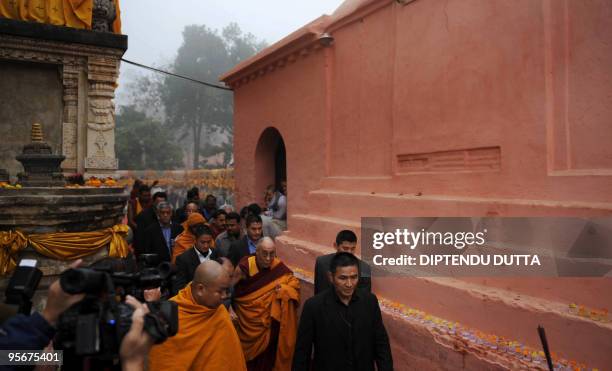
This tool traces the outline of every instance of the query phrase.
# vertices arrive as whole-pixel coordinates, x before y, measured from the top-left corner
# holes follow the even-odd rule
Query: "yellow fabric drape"
[[[40,254],[57,260],[72,260],[93,254],[109,244],[108,256],[122,258],[127,256],[129,250],[125,238],[129,229],[127,225],[120,224],[103,230],[88,232],[67,232],[26,235],[19,231],[0,232],[0,275],[5,275],[13,270],[17,264],[18,253],[29,245]]]
[[[64,26],[65,24],[63,4],[63,0],[46,0],[47,6],[46,12],[47,16],[47,23],[59,26]]]
[[[234,298],[234,308],[238,318],[237,330],[246,359],[250,361],[267,349],[270,340],[272,319],[278,321],[280,325],[274,371],[283,371],[290,370],[295,344],[297,332],[297,311],[300,299],[300,287],[299,280],[291,274],[286,274],[257,290],[244,296]],[[257,273],[255,257],[249,257],[249,273]],[[273,267],[280,262],[276,258],[272,265]]]
[[[113,31],[113,32],[117,34],[121,34],[121,22],[120,7],[119,0],[114,0],[114,3],[116,11],[116,17],[112,25]]]
[[[16,19],[21,19],[20,12],[20,8],[21,4],[25,2],[25,0],[0,0],[0,16],[5,18]]]
[[[27,4],[27,20],[33,21],[41,23],[45,23],[47,16],[45,0],[30,0]]]
[[[65,21],[67,26],[70,27],[84,29],[91,29],[92,22],[92,18],[93,0],[64,0],[63,5]]]
[[[6,18],[43,23],[82,29],[91,29],[92,25],[92,18],[93,0],[0,0],[0,16]],[[121,21],[119,15],[120,13],[118,0],[114,0],[117,13],[117,17],[113,23],[113,31],[117,33],[121,33]]]

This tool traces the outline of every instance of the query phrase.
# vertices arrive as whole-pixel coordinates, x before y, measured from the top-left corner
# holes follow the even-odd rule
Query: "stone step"
[[[317,244],[325,246],[327,253],[334,252],[333,246],[337,233],[344,229],[348,229],[354,231],[357,235],[359,243],[360,239],[360,230],[361,224],[360,220],[353,220],[337,218],[326,216],[306,214],[293,214],[289,216],[288,225],[291,236],[303,240],[311,241]],[[357,251],[361,250],[358,242]]]
[[[601,295],[612,290],[612,277],[604,278],[571,278],[565,277],[561,278],[553,277],[463,277],[458,280],[486,287],[499,288],[517,293],[569,304],[574,303],[595,309],[606,308],[612,308],[612,295]],[[321,246],[322,254],[334,253],[333,244],[337,232],[343,229],[354,230],[358,237],[356,254],[360,255],[361,250],[360,221],[308,214],[292,214],[289,219],[289,230],[286,235],[296,239],[313,243],[317,246]]]
[[[434,195],[424,195],[389,193],[381,193],[327,189],[321,189],[309,192],[308,197],[309,213],[325,216],[334,217],[341,215],[344,219],[353,220],[358,220],[362,217],[370,217],[451,216],[587,216],[591,217],[612,215],[612,203],[602,202],[585,202],[542,200],[534,200]]]
[[[586,363],[590,367],[604,369],[612,363],[612,354],[607,350],[612,349],[612,323],[598,322],[570,313],[567,304],[466,281],[448,278],[434,277],[425,278],[393,277],[373,277],[373,289],[379,297],[385,298],[448,320],[492,334],[519,341],[540,350],[536,326],[541,325],[546,329],[551,349],[564,357]],[[279,237],[279,256],[288,264],[312,273],[316,257],[329,251],[328,246],[294,238],[291,232]],[[409,338],[411,329],[407,326],[404,330],[392,331],[398,337]],[[397,337],[397,342],[405,341]]]

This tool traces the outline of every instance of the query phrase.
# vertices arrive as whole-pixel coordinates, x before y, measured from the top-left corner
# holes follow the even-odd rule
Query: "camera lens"
[[[76,268],[78,269],[70,269],[61,274],[60,280],[60,284],[63,290],[68,294],[89,293],[99,293],[104,287],[104,273],[88,269]]]
[[[158,269],[160,276],[164,279],[166,279],[170,277],[174,274],[176,273],[176,269],[173,265],[168,262],[163,262],[159,264]]]

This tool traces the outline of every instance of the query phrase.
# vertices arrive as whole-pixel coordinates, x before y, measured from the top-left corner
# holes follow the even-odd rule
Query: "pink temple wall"
[[[286,145],[289,198],[289,238],[295,246],[280,253],[282,258],[307,270],[313,270],[315,255],[329,251],[336,232],[343,228],[358,229],[361,216],[612,216],[612,42],[612,2],[604,0],[575,1],[565,0],[418,0],[406,5],[380,0],[352,1],[356,9],[348,14],[332,15],[319,29],[334,36],[333,46],[315,48],[235,88],[235,174],[238,205],[261,200],[265,185],[272,177],[270,160],[256,155],[258,140],[267,127],[278,129]],[[597,308],[612,308],[611,279],[584,279],[470,278],[442,284],[387,277],[373,283],[378,294],[472,326],[537,345],[534,329],[539,321],[547,326],[559,351],[602,368],[612,364],[612,355],[600,349],[612,348],[612,329],[587,323],[539,309],[522,311],[510,304],[488,300],[478,301],[467,293],[472,287],[505,291],[561,305],[574,302]],[[272,46],[269,54],[280,53],[283,47]]]
[[[235,93],[235,131],[234,140],[235,172],[237,204],[242,205],[252,202],[262,202],[265,186],[272,183],[273,176],[269,173],[258,175],[266,180],[257,184],[256,166],[273,168],[273,162],[260,162],[256,160],[256,151],[259,138],[266,128],[272,127],[278,130],[282,136],[287,150],[287,174],[288,188],[292,198],[290,212],[306,208],[305,201],[308,191],[318,188],[325,164],[325,143],[320,136],[324,133],[325,115],[325,95],[320,92],[325,91],[324,70],[324,61],[321,55],[314,55],[300,61],[299,72],[286,68],[260,78],[260,82],[246,85]]]

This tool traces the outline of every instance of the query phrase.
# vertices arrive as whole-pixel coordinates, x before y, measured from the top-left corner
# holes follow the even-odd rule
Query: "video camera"
[[[125,297],[130,294],[144,303],[144,290],[170,287],[172,275],[175,273],[169,263],[157,264],[158,259],[156,254],[144,254],[139,257],[137,268],[128,266],[125,260],[107,258],[88,268],[69,269],[60,275],[60,285],[65,292],[71,294],[86,294],[84,299],[67,310],[60,316],[57,326],[58,330],[54,342],[55,349],[64,349],[64,360],[71,358],[78,360],[84,357],[93,358],[99,361],[117,362],[121,341],[131,326],[133,309],[125,303]],[[171,301],[148,302],[149,313],[145,316],[144,327],[158,345],[178,332],[178,305]]]
[[[7,319],[19,313],[29,315],[32,307],[32,298],[39,284],[42,277],[42,271],[36,268],[37,261],[32,259],[22,259],[18,266],[10,278],[5,293],[5,303],[0,305],[0,323],[2,323]]]

